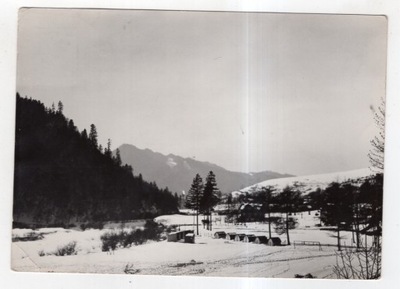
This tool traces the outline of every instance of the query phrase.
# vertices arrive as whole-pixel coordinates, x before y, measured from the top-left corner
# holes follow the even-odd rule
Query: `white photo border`
[[[400,186],[398,173],[400,169],[400,83],[399,79],[400,59],[400,0],[384,0],[380,1],[368,0],[287,0],[265,1],[233,0],[229,1],[201,0],[140,0],[136,1],[116,0],[111,1],[101,0],[60,0],[56,1],[46,0],[6,0],[1,3],[0,15],[0,77],[1,81],[0,128],[1,135],[0,164],[0,241],[0,283],[3,288],[27,288],[31,289],[66,288],[178,288],[185,286],[195,288],[292,288],[296,287],[312,289],[317,288],[364,288],[394,288],[395,284],[400,284],[398,261],[400,254],[400,211],[397,207],[400,203],[400,194],[396,191]],[[311,280],[260,278],[183,277],[95,274],[22,273],[11,271],[11,234],[14,162],[15,113],[17,34],[18,9],[23,7],[128,9],[185,10],[253,12],[306,13],[385,15],[388,19],[388,44],[386,110],[386,139],[383,235],[382,279],[373,281],[321,280]]]

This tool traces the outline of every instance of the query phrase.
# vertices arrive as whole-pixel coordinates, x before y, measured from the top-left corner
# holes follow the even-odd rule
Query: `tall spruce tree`
[[[81,131],[81,136],[84,141],[87,141],[88,140],[88,136],[87,131],[86,129],[83,129],[82,133]]]
[[[116,150],[115,161],[117,165],[121,166],[122,164],[121,156],[120,155],[120,151],[118,147]]]
[[[94,148],[98,148],[98,138],[97,140],[98,136],[96,126],[93,124],[91,124],[90,127],[89,140],[92,145]]]
[[[104,150],[104,154],[111,159],[112,158],[111,145],[111,139],[108,139],[107,146]]]
[[[203,194],[203,183],[202,179],[199,174],[196,174],[195,178],[194,178],[190,189],[189,189],[186,201],[186,207],[195,211],[196,217],[196,226],[197,230],[196,231],[197,235],[199,235],[199,224],[198,219],[200,211],[200,204]]]
[[[207,228],[208,230],[212,230],[212,220],[211,216],[213,207],[217,204],[220,200],[218,196],[220,192],[220,191],[217,187],[216,177],[214,173],[210,171],[206,178],[206,183],[204,187],[203,195],[200,203],[201,211],[206,215],[207,221]]]
[[[57,112],[61,114],[63,114],[63,109],[64,107],[62,102],[60,100],[58,103],[58,108]]]

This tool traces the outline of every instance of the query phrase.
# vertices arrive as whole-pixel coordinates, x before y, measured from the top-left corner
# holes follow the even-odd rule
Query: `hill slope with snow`
[[[306,193],[314,191],[318,188],[325,189],[330,183],[335,182],[342,182],[350,180],[361,180],[373,175],[373,172],[368,168],[361,169],[348,171],[323,174],[294,177],[274,179],[267,180],[245,188],[239,191],[242,192],[250,192],[255,189],[263,187],[270,186],[274,187],[278,191],[283,190],[287,186],[299,186],[299,188],[302,193]]]

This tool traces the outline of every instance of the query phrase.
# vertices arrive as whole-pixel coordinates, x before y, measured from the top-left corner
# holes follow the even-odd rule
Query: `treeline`
[[[362,246],[367,246],[367,241],[361,239],[361,236],[373,236],[373,244],[368,244],[380,248],[380,239],[382,232],[383,194],[383,174],[377,174],[359,183],[353,181],[349,181],[341,183],[333,182],[324,190],[315,192],[310,195],[310,200],[314,202],[314,206],[319,206],[321,209],[321,219],[324,224],[336,227],[338,244],[338,249],[341,250],[341,237],[340,232],[343,230],[355,232],[356,243],[357,249]]]
[[[253,190],[242,195],[235,199],[230,195],[226,201],[228,208],[228,217],[239,219],[235,221],[246,222],[246,218],[250,218],[254,221],[263,221],[268,222],[271,231],[271,222],[275,221],[270,214],[275,212],[284,213],[284,217],[277,229],[287,234],[288,245],[290,243],[289,230],[295,228],[295,220],[290,216],[298,212],[315,210],[319,210],[321,222],[326,226],[331,226],[336,232],[336,237],[338,241],[338,249],[341,250],[341,231],[351,231],[355,234],[356,244],[357,247],[365,246],[366,241],[361,239],[362,236],[373,236],[374,243],[369,245],[379,246],[382,232],[383,179],[383,174],[377,174],[366,178],[355,180],[351,180],[344,182],[332,182],[325,190],[319,189],[306,194],[302,193],[302,186],[299,184],[285,187],[282,191],[277,191],[273,186],[261,187],[254,187]],[[239,204],[245,203],[250,203],[255,204],[256,209],[246,212],[241,212],[237,210]]]
[[[196,232],[198,236],[199,232],[199,222],[198,220],[200,212],[206,216],[205,224],[207,225],[207,230],[212,230],[211,214],[214,206],[218,204],[221,198],[221,192],[217,187],[216,176],[211,170],[206,177],[206,181],[205,185],[200,175],[196,174],[186,197],[185,204],[186,208],[192,209],[196,215],[196,223],[197,227]]]
[[[114,157],[111,151],[111,143],[110,139],[104,150],[98,143],[96,126],[92,124],[89,133],[84,129],[81,133],[77,128],[72,120],[67,119],[63,114],[63,105],[60,101],[57,107],[46,108],[40,101],[20,97],[17,93],[14,198],[13,214],[15,222],[28,222],[45,225],[63,224],[67,225],[76,222],[93,222],[111,220],[125,220],[151,217],[161,214],[177,212],[177,200],[168,189],[159,189],[156,184],[143,181],[141,176],[134,176],[132,166],[122,165],[118,151]]]

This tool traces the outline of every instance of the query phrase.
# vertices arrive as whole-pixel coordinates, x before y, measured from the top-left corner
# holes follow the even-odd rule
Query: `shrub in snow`
[[[281,235],[287,232],[287,230],[291,230],[297,228],[298,226],[298,222],[293,217],[289,217],[287,221],[283,218],[275,218],[277,219],[273,221],[275,232],[280,235]]]
[[[125,266],[124,271],[124,273],[127,274],[135,274],[139,272],[141,271],[139,269],[135,269],[133,268],[133,264],[129,264],[129,263]]]
[[[144,227],[144,231],[143,231],[145,239],[155,240],[159,240],[161,236],[165,229],[164,225],[160,224],[157,223],[152,220],[147,220]]]
[[[34,241],[43,239],[43,233],[41,233],[34,231],[33,231],[26,233],[21,236],[17,234],[13,234],[12,239],[13,242],[22,241]]]
[[[81,230],[84,231],[87,229],[98,229],[102,230],[104,226],[105,225],[101,222],[100,222],[92,221],[94,222],[82,223],[80,226]]]
[[[122,232],[118,233],[119,232],[112,232],[107,232],[102,235],[101,236],[100,238],[102,242],[102,251],[104,251],[115,250],[120,242],[122,237],[124,233]]]
[[[106,251],[115,250],[119,246],[126,248],[131,246],[132,244],[136,245],[140,245],[144,243],[149,240],[160,240],[162,235],[164,231],[164,226],[157,223],[151,220],[152,221],[146,221],[143,231],[142,229],[138,229],[127,232],[122,230],[118,232],[114,231],[104,233],[100,238],[102,242],[102,251]]]
[[[136,245],[140,245],[146,242],[147,241],[146,232],[142,230],[138,229],[131,233],[133,241],[133,243]]]
[[[75,255],[77,254],[76,246],[77,242],[75,241],[73,241],[63,246],[59,246],[55,252],[54,251],[54,255],[58,256]]]
[[[136,245],[140,245],[146,242],[146,238],[143,230],[138,229],[134,231],[129,232],[131,233],[127,233],[123,236],[125,237],[123,240],[123,247],[128,247],[132,245],[132,244]]]

